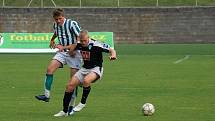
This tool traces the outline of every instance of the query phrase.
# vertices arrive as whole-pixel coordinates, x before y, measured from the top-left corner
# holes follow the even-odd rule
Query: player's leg
[[[59,67],[63,67],[63,66],[65,63],[65,59],[66,57],[64,53],[62,52],[58,52],[53,58],[53,59],[48,66],[46,74],[45,83],[45,90],[44,95],[42,95],[34,96],[39,100],[41,100],[47,102],[49,101],[50,95],[51,86],[53,81],[53,74]]]
[[[58,68],[62,66],[62,64],[57,60],[52,60],[48,66],[45,78],[45,86],[44,86],[45,88],[44,95],[41,95],[35,96],[38,100],[42,100],[43,101],[48,102],[50,97],[50,92],[53,80],[53,74]]]
[[[79,80],[77,77],[73,76],[73,78],[68,82],[65,93],[64,92],[63,105],[63,111],[61,111],[53,116],[56,116],[54,117],[67,116],[68,114],[68,112],[69,104],[71,100],[72,94],[73,94],[75,89],[79,84],[80,81]]]
[[[57,60],[52,60],[47,69],[47,72],[46,76],[47,74],[45,81],[45,96],[49,98],[50,96],[50,92],[53,80],[53,75],[56,70],[63,65],[62,64],[62,63]]]
[[[77,96],[78,90],[78,86],[77,86],[74,91],[72,95],[69,108],[68,113],[69,115],[73,115],[74,113],[73,109],[75,105],[75,103]],[[72,78],[74,74],[79,70],[75,68],[71,68],[70,71],[71,69],[70,74],[70,78]]]
[[[90,72],[89,75],[88,73],[84,79],[83,84],[83,92],[81,102],[82,104],[86,104],[86,101],[91,89],[90,84],[94,81],[98,79],[100,77],[94,72]]]
[[[76,112],[72,109],[74,109],[77,96],[78,90],[78,85],[74,90],[74,91],[71,98],[70,105],[69,103],[68,115],[72,115]]]
[[[73,75],[80,69],[81,65],[81,60],[80,56],[75,55],[77,56],[74,57],[68,56],[67,55],[66,62],[70,68],[70,79],[72,79]],[[74,113],[73,109],[75,105],[75,101],[77,96],[78,87],[75,88],[77,89],[75,89],[71,99],[69,109],[68,114],[71,115]]]
[[[79,111],[83,109],[86,105],[86,101],[89,94],[91,90],[91,88],[90,84],[99,78],[99,75],[94,72],[90,72],[90,73],[86,75],[83,81],[83,91],[81,101],[74,109],[74,111],[78,112]]]

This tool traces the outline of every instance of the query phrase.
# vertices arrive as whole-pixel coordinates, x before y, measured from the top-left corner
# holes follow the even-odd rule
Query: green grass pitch
[[[118,60],[114,62],[110,62],[105,55],[104,66],[104,75],[103,79],[93,85],[91,93],[88,98],[87,107],[80,112],[71,117],[66,117],[56,118],[52,116],[62,109],[62,100],[65,86],[69,76],[68,68],[61,69],[56,72],[52,89],[52,96],[49,103],[40,102],[35,99],[34,96],[43,92],[43,80],[47,65],[53,54],[0,54],[0,121],[215,121],[215,103],[215,48],[215,44],[146,44],[142,45],[117,45],[116,49],[118,52]],[[147,117],[143,116],[141,110],[141,106],[147,102],[153,103],[156,109],[154,116]],[[79,87],[78,103],[83,90]]]

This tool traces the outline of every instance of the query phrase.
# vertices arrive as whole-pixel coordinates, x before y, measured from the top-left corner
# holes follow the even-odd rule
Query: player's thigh
[[[70,68],[70,78],[74,77],[73,76],[79,69],[74,68]]]
[[[62,64],[58,61],[57,60],[53,60],[49,63],[47,71],[50,72],[54,72],[55,71],[60,67],[61,67]]]
[[[80,81],[76,76],[73,76],[68,82],[67,87],[67,91],[72,91],[73,90],[79,85]]]
[[[84,84],[89,84],[95,81],[99,78],[99,75],[94,72],[91,72],[87,74],[84,78]]]

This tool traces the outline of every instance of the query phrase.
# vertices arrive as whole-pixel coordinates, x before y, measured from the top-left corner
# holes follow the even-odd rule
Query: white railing
[[[41,0],[40,4],[41,3],[40,7],[43,8],[44,6],[44,1],[42,0]],[[30,1],[27,7],[31,7],[29,6],[31,5],[33,0],[30,0]],[[51,0],[51,1],[54,6],[55,8],[56,6],[56,5],[54,1],[55,0]],[[80,0],[80,1],[81,1],[82,0]]]
[[[8,0],[2,0],[2,5],[0,7],[16,7],[18,6],[13,6],[6,4],[6,1]],[[55,2],[54,0],[50,0],[52,4],[51,8],[52,7],[71,7],[69,6],[58,6]],[[121,1],[123,0],[116,0],[117,4],[116,2],[117,6],[109,6],[112,7],[123,7],[123,5],[121,5]],[[152,4],[152,8],[154,6],[158,7],[162,7],[162,4],[160,4],[159,0],[156,0],[156,4],[155,2],[153,6]],[[37,5],[37,7],[41,7],[42,8],[46,7],[44,4],[44,0],[40,0],[40,5]],[[23,7],[33,7],[31,6],[33,1],[36,1],[34,0],[30,0],[26,6],[20,6]],[[199,0],[193,0],[193,5],[190,6],[199,6]],[[76,7],[90,7],[88,6],[83,5],[82,0],[79,0],[79,6]],[[186,5],[186,4],[183,6],[189,6],[191,5]],[[145,7],[145,5],[144,5],[140,7]],[[101,6],[97,6],[95,7],[99,7]],[[213,4],[214,6],[215,4],[215,3]],[[130,6],[133,7],[135,6]],[[172,6],[174,6],[173,4]]]

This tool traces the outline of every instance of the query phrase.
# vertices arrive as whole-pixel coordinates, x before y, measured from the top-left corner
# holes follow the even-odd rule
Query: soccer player
[[[90,88],[91,84],[92,83],[99,79],[101,79],[103,72],[103,65],[102,67],[103,59],[102,52],[110,53],[110,60],[115,60],[116,58],[116,53],[114,49],[110,48],[110,46],[104,43],[101,43],[95,40],[89,38],[89,36],[87,30],[82,30],[80,33],[80,43],[77,43],[77,45],[72,47],[71,47],[70,51],[71,53],[75,50],[80,50],[81,52],[84,63],[82,67],[69,81],[67,85],[63,100],[63,111],[61,111],[54,116],[67,116],[68,114],[67,115],[69,104],[69,102],[71,98],[71,95],[74,91],[77,86],[81,84],[82,86],[83,84],[83,92],[81,102],[85,102],[90,92]],[[86,104],[78,103],[81,104],[80,108],[83,108],[85,105]]]
[[[50,96],[50,92],[53,80],[53,75],[56,70],[63,67],[63,65],[67,64],[70,68],[70,74],[71,78],[80,68],[81,62],[81,56],[80,52],[76,51],[74,56],[70,56],[68,53],[69,50],[71,45],[76,44],[77,40],[79,36],[80,28],[77,22],[69,19],[66,19],[64,15],[64,10],[62,9],[57,9],[53,11],[53,17],[55,21],[53,26],[54,32],[54,34],[51,39],[50,44],[50,48],[57,48],[59,49],[55,56],[52,59],[49,65],[48,66],[45,78],[45,88],[44,95],[39,95],[35,96],[36,98],[37,99],[42,101],[49,102]],[[71,112],[74,105],[77,92],[74,91],[74,93],[71,99],[71,101],[72,107],[71,105],[70,110]],[[55,41],[54,43],[55,38],[58,38],[59,42],[56,46]]]

